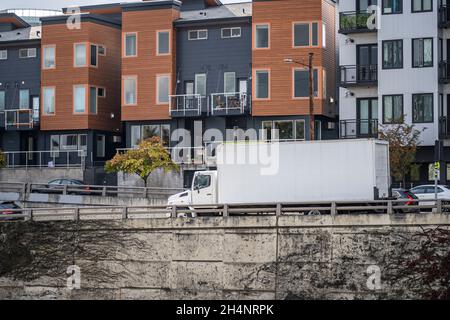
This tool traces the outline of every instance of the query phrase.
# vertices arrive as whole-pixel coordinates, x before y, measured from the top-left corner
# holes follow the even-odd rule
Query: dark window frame
[[[434,0],[430,0],[431,2],[431,10],[425,10],[423,9],[424,5],[424,1],[426,0],[421,0],[421,5],[422,9],[418,11],[414,11],[414,0],[411,0],[411,13],[417,13],[432,12],[434,11],[434,7],[433,4]]]
[[[383,40],[382,43],[382,67],[383,70],[388,70],[403,69],[404,67],[404,50],[403,39],[394,39],[390,40]],[[401,44],[401,66],[397,67],[389,67],[385,66],[385,49],[384,51],[385,45],[386,43],[390,43],[392,42],[400,42]]]
[[[400,11],[397,12],[387,13],[384,11],[385,6],[384,5],[386,0],[382,0],[382,4],[381,8],[383,16],[384,15],[388,15],[403,14],[403,8],[404,8],[403,4],[403,0],[392,0],[395,1],[399,1],[400,3]]]
[[[416,124],[427,123],[434,123],[434,94],[432,93],[420,93],[416,94],[413,94],[412,97],[412,123],[418,123]],[[415,121],[414,110],[414,100],[416,96],[431,96],[431,104],[432,102],[431,109],[432,113],[431,121]]]
[[[355,0],[356,2],[356,10],[357,12],[361,12],[362,11],[360,6],[360,2],[362,1],[358,0]],[[373,5],[378,5],[378,0],[368,0],[368,5],[369,7]]]
[[[390,95],[383,95],[382,98],[382,123],[385,124],[399,124],[404,123],[404,96],[403,94],[392,94]],[[400,95],[402,103],[401,108],[401,112],[403,120],[402,122],[399,122],[395,121],[394,116],[394,107],[392,110],[393,114],[392,115],[393,121],[391,122],[386,122],[385,119],[385,98],[388,97],[396,97]]]
[[[426,37],[428,38],[413,38],[411,41],[412,60],[412,68],[433,68],[434,66],[434,38],[430,37]],[[414,44],[415,40],[423,40],[421,41],[427,40],[431,40],[431,56],[432,58],[431,65],[416,66],[414,65],[415,61],[415,51]]]

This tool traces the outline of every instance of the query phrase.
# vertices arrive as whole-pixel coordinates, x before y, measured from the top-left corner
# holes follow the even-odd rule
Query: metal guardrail
[[[378,30],[376,29],[369,29],[367,23],[371,15],[371,14],[366,11],[353,11],[349,12],[341,12],[339,15],[339,33],[345,34],[359,32],[373,32]]]
[[[54,151],[17,151],[3,152],[6,158],[6,168],[14,169],[15,168],[57,168],[85,168],[86,150],[72,150],[68,151],[62,150],[56,150]]]
[[[182,188],[166,188],[144,187],[114,186],[90,185],[52,185],[40,183],[27,183],[5,182],[0,182],[0,191],[15,192],[24,194],[37,193],[44,193],[66,195],[78,195],[101,196],[132,196],[147,197],[151,195],[162,195],[166,196],[175,194],[186,190]]]
[[[0,215],[0,221],[16,220],[25,221],[47,221],[70,220],[76,221],[85,220],[145,219],[154,218],[169,218],[207,216],[227,217],[232,216],[302,216],[360,214],[385,214],[390,215],[408,213],[421,214],[426,210],[439,213],[450,213],[450,200],[439,199],[437,202],[433,200],[407,200],[382,200],[367,202],[327,202],[279,203],[268,203],[237,205],[220,204],[213,207],[206,205],[199,205],[194,208],[171,206],[126,206],[92,207],[34,208],[8,209],[12,214]],[[420,203],[414,206],[406,205],[406,201]],[[428,201],[430,204],[420,204]]]
[[[375,65],[347,65],[339,66],[338,70],[339,74],[340,84],[341,86],[360,85],[373,85],[377,84],[378,80],[378,65],[374,64]]]
[[[188,115],[193,116],[198,116],[202,114],[203,104],[207,97],[203,97],[199,94],[185,94],[183,95],[169,95],[169,114],[172,116],[184,116]]]
[[[249,105],[250,101],[248,98],[248,93],[236,92],[234,93],[215,93],[211,94],[211,115],[224,113],[227,115],[234,112],[238,114],[244,114],[246,109]]]
[[[340,120],[340,128],[339,130],[341,139],[370,138],[378,138],[378,119],[350,119],[346,120]]]

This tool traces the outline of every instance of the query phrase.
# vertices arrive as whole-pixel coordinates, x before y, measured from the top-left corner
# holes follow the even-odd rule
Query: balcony
[[[37,109],[36,111],[29,109],[13,109],[9,110],[5,110],[0,113],[0,125],[4,126],[5,130],[30,130],[39,124],[39,114]]]
[[[378,65],[351,65],[347,66],[339,66],[339,78],[340,86],[344,87],[353,86],[366,86],[377,85],[378,81]]]
[[[368,27],[368,21],[371,14],[366,11],[354,11],[352,12],[341,12],[339,16],[339,33],[344,34],[358,33],[369,32],[377,32],[377,29],[375,28],[372,29]]]
[[[450,6],[446,5],[441,5],[439,8],[439,27],[444,28],[449,28],[450,26]]]
[[[441,61],[439,64],[439,81],[444,84],[449,84],[450,82],[450,60],[445,60],[447,61]]]
[[[439,120],[439,139],[450,139],[450,117],[440,117]]]
[[[216,116],[237,115],[241,115],[250,112],[250,107],[251,103],[250,96],[246,93],[238,93],[217,93],[211,94],[211,115]]]
[[[204,113],[208,112],[207,98],[197,94],[185,94],[183,95],[170,95],[169,111],[171,117],[199,117]]]
[[[370,138],[378,138],[378,119],[354,119],[352,120],[340,120],[340,138],[343,139]]]

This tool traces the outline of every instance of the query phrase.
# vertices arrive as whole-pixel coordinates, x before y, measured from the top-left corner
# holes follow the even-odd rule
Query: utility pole
[[[314,107],[314,76],[313,59],[314,53],[309,53],[309,62],[307,65],[301,62],[288,58],[284,59],[285,64],[286,63],[293,63],[301,65],[308,68],[309,74],[309,105],[310,103],[309,110],[309,133],[310,141],[316,140],[315,139],[315,130]]]

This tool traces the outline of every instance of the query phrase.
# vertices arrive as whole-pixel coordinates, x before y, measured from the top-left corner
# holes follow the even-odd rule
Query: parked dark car
[[[74,187],[72,190],[68,191],[68,194],[90,194],[89,187],[85,185],[82,181],[74,179],[64,178],[59,178],[61,179],[56,179],[49,181],[47,185],[43,186],[39,186],[35,191],[41,193],[58,193],[58,194],[62,193],[66,185],[69,188]]]
[[[397,189],[392,189],[392,195],[394,199],[399,200],[403,200],[405,201],[403,205],[409,206],[412,208],[410,209],[401,209],[398,211],[405,213],[417,213],[421,211],[416,207],[419,205],[419,202],[414,201],[419,199],[416,195],[409,190],[399,188]]]
[[[0,219],[0,223],[2,221],[6,221],[23,220],[23,218],[16,218],[8,217],[8,215],[19,214],[23,213],[21,212],[23,211],[15,211],[13,210],[17,210],[22,208],[15,203],[13,202],[4,202],[0,203],[0,217],[2,217],[2,219]]]

